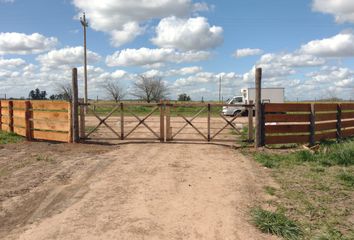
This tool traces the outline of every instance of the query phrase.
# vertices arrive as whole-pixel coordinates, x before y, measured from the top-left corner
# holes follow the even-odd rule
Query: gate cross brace
[[[206,108],[207,107],[204,107],[189,120],[187,121],[186,120],[182,115],[178,115],[183,118],[184,118],[184,120],[188,123],[184,123],[186,124],[176,132],[172,137],[172,139],[180,133],[183,129],[189,125],[188,121],[191,123],[192,123],[192,121],[196,119]]]
[[[209,139],[197,128],[193,125],[191,121],[190,121],[186,118],[183,116],[181,116],[187,123],[188,124],[192,127],[202,136],[207,140]]]
[[[233,122],[245,111],[241,111],[241,112],[236,115],[236,116],[231,119],[231,121],[230,121],[227,119],[221,114],[220,113],[221,118],[225,120],[228,123],[210,138],[213,139],[224,130],[227,126],[231,126],[238,134],[241,134],[239,130],[233,125]]]
[[[85,136],[85,138],[87,138],[94,132],[103,124],[117,136],[120,138],[120,135],[106,123],[106,121],[114,112],[118,110],[119,106],[117,106],[104,118],[103,119],[98,116],[94,110],[90,107],[88,107],[89,111],[90,109],[91,111],[98,120],[100,121],[98,125]]]
[[[155,111],[159,109],[159,107],[155,107],[147,116],[142,119],[141,119],[138,117],[133,113],[129,110],[128,109],[129,113],[130,113],[136,118],[137,118],[139,122],[129,133],[124,136],[126,138],[132,133],[142,124],[146,127],[158,138],[160,138],[150,127],[149,128],[145,122],[145,120],[147,120]]]

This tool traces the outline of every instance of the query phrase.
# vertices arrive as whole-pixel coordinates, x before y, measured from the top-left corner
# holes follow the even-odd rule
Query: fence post
[[[211,105],[209,102],[208,107],[208,117],[207,128],[208,134],[207,132],[208,142],[212,141],[211,140]]]
[[[2,129],[2,103],[0,99],[0,132]]]
[[[342,129],[341,125],[342,126],[341,122],[342,114],[342,109],[340,104],[337,104],[337,123],[336,125],[337,131],[336,133],[337,141],[340,141],[342,137]]]
[[[254,134],[253,117],[253,109],[252,104],[253,106],[253,100],[250,100],[249,103],[250,107],[248,107],[248,141],[251,142],[254,140]]]
[[[26,137],[28,141],[31,141],[32,139],[32,127],[31,120],[32,116],[31,111],[31,105],[30,101],[25,101],[25,121]]]
[[[171,111],[169,101],[166,105],[165,111],[166,121],[166,141],[171,141],[172,139],[171,140],[172,135],[171,126],[171,117],[170,115]]]
[[[161,101],[160,103],[160,142],[164,142],[165,140],[165,135],[164,120],[165,113],[164,110],[164,105]]]
[[[9,101],[8,106],[8,114],[9,122],[8,124],[9,128],[9,132],[13,133],[14,131],[14,126],[13,122],[14,124],[13,113],[13,101]]]
[[[81,141],[85,141],[86,134],[85,133],[85,107],[82,105],[80,105],[80,129],[79,133],[80,139]]]
[[[261,90],[262,72],[262,68],[257,68],[256,70],[255,77],[256,97],[255,96],[256,118],[256,133],[255,146],[256,148],[264,146],[262,139],[263,139],[263,133],[262,131],[264,122],[263,121],[262,101]]]
[[[121,117],[120,121],[121,119],[121,140],[124,140],[125,136],[124,138],[124,106],[122,102],[120,104]]]
[[[316,125],[315,127],[316,121],[315,105],[313,102],[311,105],[310,122],[310,141],[309,145],[312,146],[316,145],[315,144],[315,131]]]
[[[78,109],[78,85],[77,72],[77,68],[73,68],[72,71],[72,88],[73,92],[72,103],[72,129],[73,133],[72,134],[74,144],[79,142],[79,128]]]

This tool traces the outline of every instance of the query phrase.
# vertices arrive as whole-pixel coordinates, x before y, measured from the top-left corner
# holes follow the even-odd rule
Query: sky
[[[90,98],[108,98],[103,86],[109,82],[119,82],[127,94],[127,98],[131,98],[132,84],[142,75],[149,77],[161,77],[168,87],[171,99],[176,99],[179,94],[186,93],[194,100],[218,100],[219,78],[222,82],[222,95],[224,99],[240,94],[241,88],[254,87],[254,74],[256,66],[263,68],[263,87],[284,87],[287,100],[310,100],[332,97],[347,99],[354,99],[354,0],[239,0],[227,1],[205,0],[89,0],[0,0],[0,99],[5,94],[9,97],[27,97],[30,90],[38,88],[52,94],[57,93],[60,84],[69,84],[71,80],[71,69],[76,66],[79,70],[80,92],[81,97],[83,90],[83,33],[79,18],[85,11],[89,24],[87,35],[88,41],[88,89]]]

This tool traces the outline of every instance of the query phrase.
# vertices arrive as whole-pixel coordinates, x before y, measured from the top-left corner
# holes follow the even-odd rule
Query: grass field
[[[24,138],[13,133],[9,133],[1,131],[0,132],[0,145],[3,144],[15,143],[20,142],[24,140]]]
[[[273,176],[279,185],[279,189],[269,186],[263,190],[270,195],[275,196],[275,200],[271,200],[267,203],[277,211],[273,212],[268,212],[262,209],[256,208],[252,211],[254,223],[263,231],[276,234],[282,236],[286,239],[332,239],[345,240],[354,239],[354,141],[350,140],[338,144],[334,142],[329,142],[323,143],[317,153],[313,153],[306,150],[302,150],[290,152],[276,153],[271,149],[265,153],[258,153],[254,154],[254,158],[265,167],[272,169]],[[291,224],[286,226],[288,220]],[[292,231],[298,227],[300,230]],[[281,231],[279,226],[283,226]]]

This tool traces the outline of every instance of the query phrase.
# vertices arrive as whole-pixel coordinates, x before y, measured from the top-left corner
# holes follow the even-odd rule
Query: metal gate
[[[245,110],[239,112],[234,116],[224,116],[222,113],[223,104],[201,103],[191,103],[187,104],[166,102],[155,104],[124,102],[120,103],[104,103],[80,104],[80,137],[82,141],[112,141],[116,140],[121,141],[149,141],[172,142],[184,141],[207,142],[222,142],[253,141],[253,105],[225,105],[228,107],[241,107]],[[241,117],[247,112],[249,112],[248,117]]]

